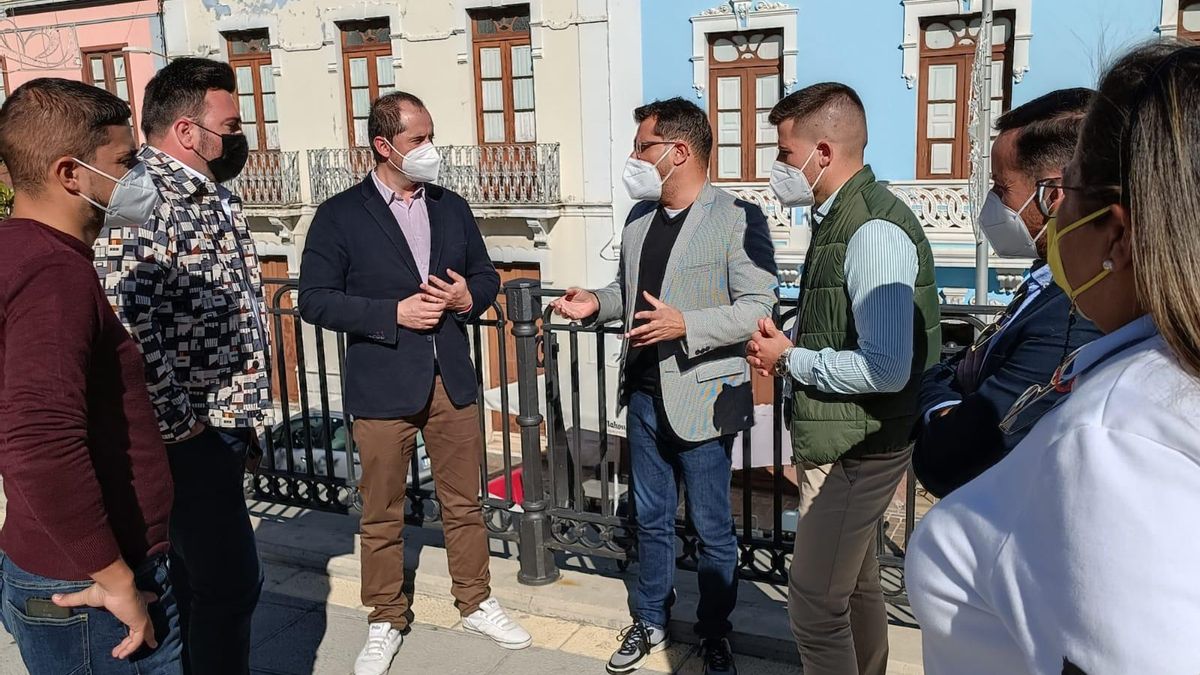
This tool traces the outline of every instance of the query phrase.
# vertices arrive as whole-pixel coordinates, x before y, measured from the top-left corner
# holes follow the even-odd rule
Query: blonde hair
[[[1149,312],[1166,343],[1186,370],[1200,377],[1200,46],[1164,42],[1141,47],[1121,58],[1104,76],[1097,96],[1084,123],[1080,137],[1079,168],[1084,185],[1120,185],[1122,203],[1129,209],[1135,286],[1139,304]]]

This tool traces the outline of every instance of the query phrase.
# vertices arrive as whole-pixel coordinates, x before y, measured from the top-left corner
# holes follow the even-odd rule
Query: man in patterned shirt
[[[189,673],[231,675],[248,673],[251,618],[261,590],[261,571],[242,488],[243,467],[271,413],[267,367],[266,322],[259,264],[239,199],[219,184],[238,175],[249,156],[236,101],[234,73],[226,63],[185,57],[171,62],[146,85],[141,124],[149,144],[138,153],[159,193],[160,203],[148,223],[105,231],[97,242],[95,262],[112,304],[143,351],[148,387],[168,453],[176,489],[170,524],[171,574],[178,596],[184,641],[184,662]]]

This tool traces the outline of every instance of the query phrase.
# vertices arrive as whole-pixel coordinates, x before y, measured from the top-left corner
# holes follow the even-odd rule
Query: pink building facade
[[[0,68],[3,74],[3,91],[6,95],[27,81],[41,77],[58,77],[84,81],[106,89],[130,103],[138,124],[143,89],[155,72],[166,63],[160,0],[113,0],[101,3],[72,0],[19,0],[6,3],[6,16],[0,16]]]

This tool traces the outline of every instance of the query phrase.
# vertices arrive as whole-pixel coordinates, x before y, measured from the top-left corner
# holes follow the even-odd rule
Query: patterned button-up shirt
[[[161,202],[146,225],[102,232],[95,245],[95,263],[111,303],[142,350],[145,359],[147,384],[164,439],[169,442],[184,438],[197,420],[218,428],[251,428],[260,433],[271,420],[265,307],[259,262],[239,199],[225,191],[229,212],[222,205],[222,189],[156,148],[144,147],[139,154],[159,191]]]

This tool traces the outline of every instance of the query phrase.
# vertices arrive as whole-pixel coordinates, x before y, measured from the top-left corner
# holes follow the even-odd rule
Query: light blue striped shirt
[[[916,246],[899,226],[889,221],[878,219],[865,223],[849,240],[844,265],[844,274],[858,338],[858,349],[839,351],[829,348],[816,351],[797,347],[791,352],[788,365],[791,377],[800,383],[830,393],[849,395],[900,391],[908,382],[911,372],[913,346],[914,290],[918,267]],[[837,191],[812,213],[814,225],[817,229],[837,198]]]

